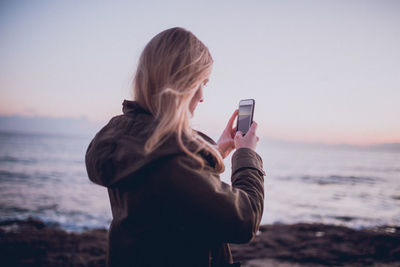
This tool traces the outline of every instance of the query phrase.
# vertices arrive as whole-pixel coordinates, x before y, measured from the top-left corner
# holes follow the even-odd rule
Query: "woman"
[[[115,117],[97,133],[87,149],[86,164],[88,175],[91,181],[108,188],[113,218],[109,231],[109,248],[106,262],[110,266],[240,266],[240,262],[234,264],[228,243],[246,243],[253,239],[258,229],[262,214],[264,197],[262,160],[255,150],[258,139],[256,132],[257,123],[253,123],[248,133],[244,136],[239,132],[235,135],[233,123],[237,114],[236,109],[217,143],[204,134],[191,128],[190,120],[198,103],[203,101],[203,87],[208,81],[213,62],[207,47],[190,32],[181,28],[172,28],[159,33],[146,46],[140,57],[134,81],[134,101],[124,100],[123,105],[123,114]],[[219,174],[224,171],[223,158],[229,155],[233,149],[237,149],[232,157],[232,186],[220,181]]]

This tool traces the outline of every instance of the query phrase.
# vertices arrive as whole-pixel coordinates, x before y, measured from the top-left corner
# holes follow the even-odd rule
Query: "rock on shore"
[[[383,227],[358,230],[338,226],[319,224],[304,224],[282,225],[261,225],[259,233],[252,242],[245,244],[230,244],[235,261],[241,261],[243,266],[323,266],[327,265],[352,266],[400,266],[400,227]],[[97,229],[79,233],[68,233],[61,229],[47,226],[41,221],[30,219],[24,221],[4,221],[0,223],[0,252],[2,266],[105,266],[105,262],[107,243],[107,231],[103,229]]]
[[[372,228],[361,230],[356,230],[345,227],[320,224],[309,224],[302,223],[290,225],[264,225],[259,228],[260,232],[251,243],[239,245],[237,244],[230,244],[231,250],[236,260],[243,262],[255,259],[262,259],[271,258],[283,261],[301,264],[308,266],[328,265],[340,266],[344,265],[353,266],[366,266],[371,265],[386,266],[400,266],[400,227],[386,227]]]

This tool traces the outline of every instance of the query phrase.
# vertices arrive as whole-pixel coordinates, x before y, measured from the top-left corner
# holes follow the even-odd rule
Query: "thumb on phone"
[[[257,143],[259,140],[258,136],[256,136],[257,123],[255,122],[254,121],[249,130],[244,137],[242,134],[242,132],[238,131],[237,130],[234,140],[236,150],[237,149],[244,147],[242,148],[249,148],[255,151]]]
[[[257,128],[258,124],[254,121],[253,121],[250,127],[248,132],[250,132],[254,134],[256,133]]]

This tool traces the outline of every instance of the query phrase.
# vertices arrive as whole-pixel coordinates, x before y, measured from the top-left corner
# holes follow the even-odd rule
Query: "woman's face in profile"
[[[194,110],[196,109],[197,105],[199,102],[203,102],[203,88],[206,84],[208,81],[208,79],[205,80],[205,81],[201,83],[195,94],[192,99],[190,105],[190,112],[192,113],[192,117],[194,114]]]

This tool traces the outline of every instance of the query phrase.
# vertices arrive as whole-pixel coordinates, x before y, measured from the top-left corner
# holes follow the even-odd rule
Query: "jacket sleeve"
[[[239,243],[246,243],[252,240],[255,236],[259,226],[263,211],[264,195],[264,177],[265,173],[262,168],[262,158],[254,151],[247,148],[240,148],[233,153],[232,160],[232,186],[220,180],[218,174],[210,170],[195,171],[193,167],[192,159],[182,155],[173,157],[165,166],[164,174],[168,194],[173,201],[173,207],[179,210],[181,216],[185,223],[190,225],[199,237],[220,242]]]

